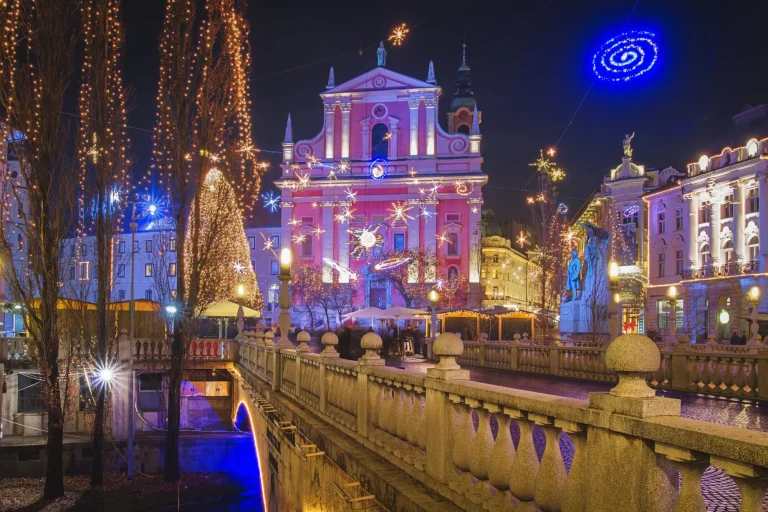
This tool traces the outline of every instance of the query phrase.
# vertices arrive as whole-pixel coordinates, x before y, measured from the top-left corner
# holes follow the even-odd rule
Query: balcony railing
[[[687,269],[682,271],[682,276],[683,280],[710,278],[717,277],[737,276],[758,273],[761,269],[758,261],[751,261],[740,263],[734,262],[721,265],[710,265],[695,269]]]

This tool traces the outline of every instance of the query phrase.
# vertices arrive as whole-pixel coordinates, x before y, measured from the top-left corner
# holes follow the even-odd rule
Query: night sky
[[[490,177],[490,186],[484,187],[485,206],[493,209],[499,219],[528,218],[524,199],[535,184],[529,163],[538,156],[538,150],[555,144],[592,84],[592,89],[558,147],[558,163],[569,173],[561,188],[562,197],[574,211],[598,187],[609,170],[621,162],[623,134],[635,131],[634,161],[653,169],[671,165],[681,170],[701,154],[719,152],[726,141],[737,147],[747,140],[728,140],[732,117],[748,104],[757,105],[768,102],[768,68],[766,31],[768,1],[705,1],[639,0],[628,28],[655,31],[660,55],[654,70],[632,82],[616,84],[592,80],[591,58],[602,42],[621,32],[636,0],[590,1],[553,0],[501,2],[413,2],[301,3],[271,0],[267,2],[250,1],[249,11],[253,63],[252,82],[254,142],[258,148],[280,151],[288,111],[292,113],[295,140],[314,137],[322,127],[322,106],[318,94],[324,91],[330,65],[334,65],[337,85],[376,66],[375,47],[398,24],[405,21],[412,29],[403,46],[388,50],[387,68],[425,80],[429,61],[434,59],[437,82],[445,90],[440,105],[441,123],[455,86],[465,32],[473,87],[482,117],[484,170]],[[133,87],[135,107],[129,115],[129,125],[150,131],[154,123],[158,57],[157,46],[165,1],[123,0],[126,31],[125,82]],[[151,134],[136,129],[131,135],[139,173],[149,165]],[[277,214],[269,216],[259,207],[258,223],[280,223]],[[262,187],[269,190],[279,168],[273,167]],[[274,154],[271,162],[278,164],[281,156]]]

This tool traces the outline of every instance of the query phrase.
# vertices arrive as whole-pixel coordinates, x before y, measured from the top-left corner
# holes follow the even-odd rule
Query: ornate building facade
[[[751,302],[747,294],[754,285],[761,290],[761,304],[766,291],[766,259],[768,255],[768,185],[765,178],[768,165],[768,139],[749,138],[742,147],[728,148],[713,156],[703,155],[695,162],[687,165],[687,173],[682,179],[644,197],[648,209],[649,225],[649,290],[647,304],[650,325],[660,335],[666,334],[672,317],[676,318],[678,332],[689,334],[692,340],[729,339],[734,331],[740,334],[748,329],[745,317],[756,304]],[[669,295],[670,286],[675,286],[676,298],[673,311]]]
[[[275,183],[281,191],[281,239],[291,244],[295,264],[311,265],[321,271],[324,283],[337,282],[357,287],[356,307],[403,305],[403,300],[390,284],[378,278],[373,262],[382,255],[417,250],[436,254],[437,269],[414,269],[413,280],[422,279],[432,282],[464,276],[469,283],[469,306],[479,307],[481,296],[480,275],[482,187],[488,181],[482,167],[480,115],[469,83],[469,67],[463,58],[457,89],[447,116],[447,132],[439,124],[437,102],[444,91],[437,84],[431,62],[426,80],[416,79],[386,68],[386,51],[381,47],[377,68],[337,85],[332,68],[326,91],[320,94],[323,105],[323,128],[313,138],[294,141],[290,115],[283,144],[282,178]],[[409,264],[396,259],[389,264]]]
[[[539,296],[539,283],[538,274],[541,270],[537,264],[529,260],[527,256],[512,247],[512,243],[509,239],[496,235],[482,237],[482,256],[481,281],[484,287],[484,293],[482,305],[483,309],[491,309],[498,306],[529,312],[537,310],[540,303]]]

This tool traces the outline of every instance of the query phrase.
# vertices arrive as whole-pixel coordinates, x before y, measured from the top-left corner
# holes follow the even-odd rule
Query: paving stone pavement
[[[673,392],[663,392],[659,395],[680,399],[682,407],[681,416],[754,430],[768,431],[768,406],[755,402],[705,397]],[[474,381],[566,397],[587,400],[590,392],[606,391],[615,385],[610,383],[574,380],[526,373],[482,368],[463,367],[470,370],[470,378]],[[710,466],[705,472],[702,479],[702,491],[708,512],[738,512],[740,507],[740,493],[734,481],[719,469]],[[386,365],[425,372],[427,368],[435,365],[416,358],[410,358],[406,361],[388,360]],[[560,439],[561,452],[568,472],[574,453],[574,446],[567,434],[563,433]],[[543,430],[535,425],[533,434],[535,447],[540,461],[545,447],[545,438]],[[512,421],[510,427],[516,449],[519,442],[519,427]],[[490,424],[495,437],[498,430],[498,424],[493,416]],[[763,499],[763,509],[768,511],[768,493]],[[475,429],[479,421],[474,414]]]

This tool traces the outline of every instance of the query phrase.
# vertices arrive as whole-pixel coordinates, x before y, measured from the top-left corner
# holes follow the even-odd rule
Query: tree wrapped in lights
[[[317,299],[322,292],[323,286],[321,269],[311,264],[294,264],[291,273],[290,292],[293,299],[293,306],[300,310],[303,309],[308,316],[311,328],[315,326],[315,308],[318,304]]]
[[[399,294],[404,300],[406,307],[421,307],[429,305],[428,296],[429,291],[437,285],[437,260],[434,252],[426,249],[409,249],[405,251],[390,251],[378,257],[369,266],[379,279],[389,283]]]
[[[178,251],[186,256],[179,259],[177,271],[177,310],[182,312],[175,316],[169,377],[168,420],[165,459],[165,481],[176,481],[180,478],[178,451],[180,412],[180,384],[187,345],[196,328],[195,312],[201,302],[209,299],[200,280],[208,270],[207,249],[199,239],[204,223],[214,222],[203,218],[202,194],[209,171],[216,169],[234,186],[237,205],[243,210],[253,206],[252,196],[258,195],[261,175],[266,171],[253,160],[248,78],[251,62],[244,0],[168,0],[160,43],[160,75],[157,98],[158,104],[153,153],[155,173],[148,176],[147,181],[154,176],[166,190],[176,235]],[[204,3],[204,9],[198,13],[198,3]]]
[[[72,78],[76,39],[73,21],[76,17],[76,3],[72,0],[0,0],[0,115],[7,124],[2,126],[1,158],[4,162],[0,203],[0,256],[3,262],[2,271],[12,299],[22,307],[32,341],[29,353],[37,354],[36,360],[43,379],[43,388],[47,417],[46,466],[43,500],[52,500],[64,495],[63,474],[63,435],[68,396],[66,389],[70,365],[59,361],[61,343],[59,302],[61,277],[61,257],[65,239],[76,210],[77,164],[71,157],[76,137],[61,115]],[[19,164],[7,162],[5,140],[9,140]]]
[[[258,286],[255,272],[250,263],[250,247],[244,231],[242,214],[238,205],[234,188],[229,184],[220,171],[214,169],[209,172],[205,179],[199,204],[193,204],[188,225],[190,230],[200,230],[187,234],[189,238],[198,241],[197,265],[192,263],[195,258],[191,244],[186,246],[184,257],[187,268],[192,269],[187,275],[186,289],[192,289],[191,281],[196,280],[199,291],[198,310],[201,311],[214,302],[222,300],[229,300],[240,302],[253,309],[262,310],[263,302]],[[194,217],[200,217],[201,223],[193,222]]]
[[[466,307],[468,298],[469,288],[469,283],[465,275],[460,273],[450,277],[441,271],[438,279],[440,296],[439,305],[441,309],[456,309]]]
[[[564,179],[565,173],[557,164],[548,158],[540,150],[540,157],[529,165],[537,169],[538,179],[538,193],[526,199],[531,208],[533,223],[538,229],[538,243],[529,253],[530,259],[539,265],[541,272],[537,276],[539,287],[539,306],[541,314],[537,316],[541,332],[546,336],[550,325],[558,313],[562,291],[562,274],[564,267],[563,263],[566,253],[561,242],[565,225],[563,217],[558,211],[557,205],[558,192],[556,183]],[[554,150],[549,150],[548,157],[554,156]]]
[[[123,204],[121,196],[129,187],[129,162],[126,155],[129,142],[125,131],[126,95],[119,64],[123,42],[123,32],[119,16],[120,0],[83,0],[80,6],[82,23],[83,57],[79,110],[81,116],[78,155],[81,173],[80,235],[84,236],[90,232],[95,233],[97,327],[93,354],[98,365],[107,365],[109,339],[108,314],[111,293],[113,262],[113,236],[122,217]],[[95,411],[93,435],[94,453],[91,480],[92,486],[101,486],[103,482],[103,448],[105,413],[106,386],[97,386],[95,390]]]

